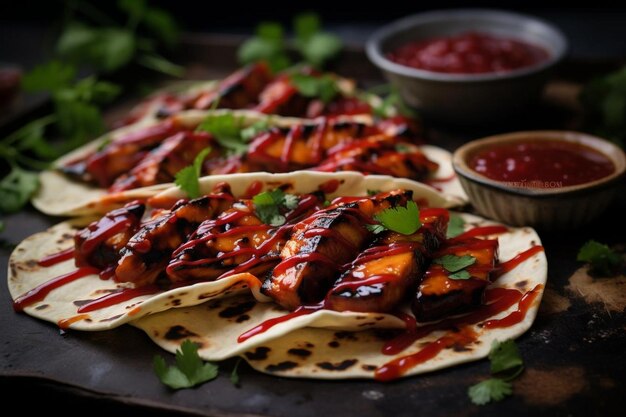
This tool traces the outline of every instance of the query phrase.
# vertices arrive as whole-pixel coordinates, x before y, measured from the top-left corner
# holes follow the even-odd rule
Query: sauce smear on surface
[[[513,143],[497,145],[474,154],[468,162],[471,169],[493,180],[507,182],[513,182],[515,186],[534,188],[552,188],[576,185],[591,182],[608,176],[615,171],[615,166],[607,156],[585,145],[558,140],[530,140]]]
[[[479,32],[470,32],[453,36],[406,43],[386,55],[393,62],[418,69],[442,73],[469,74],[502,73],[533,66],[546,61],[549,57],[548,52],[543,48],[517,39],[507,38]]]

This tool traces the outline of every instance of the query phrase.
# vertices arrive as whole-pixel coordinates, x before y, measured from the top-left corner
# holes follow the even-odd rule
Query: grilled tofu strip
[[[216,198],[209,195],[186,202],[184,201],[176,204],[171,212],[167,212],[145,223],[141,227],[122,250],[122,256],[115,271],[117,280],[121,282],[132,282],[138,285],[152,284],[164,270],[169,261],[172,252],[178,247],[183,244],[202,222],[215,216],[228,208],[233,200],[221,198]]]
[[[395,232],[387,231],[370,248],[365,251],[352,263],[351,267],[337,282],[328,294],[325,304],[327,308],[338,311],[389,312],[414,293],[418,283],[426,268],[426,258],[436,250],[444,239],[449,217],[446,209],[425,209],[420,212],[422,227],[413,235],[403,235]]]
[[[472,275],[470,279],[453,279],[449,278],[450,273],[440,264],[432,263],[419,286],[418,292],[412,303],[412,309],[418,321],[429,321],[477,307],[482,304],[485,287],[490,283],[490,274],[493,270],[497,261],[498,241],[485,239],[472,238],[442,249],[436,253],[435,257],[450,255],[463,256],[468,255],[473,256],[476,260],[474,264],[465,269]]]
[[[282,247],[287,239],[286,228],[279,229],[265,224],[255,215],[251,199],[238,202],[215,219],[204,221],[193,234],[188,241],[176,250],[167,268],[167,273],[170,281],[201,280],[213,280],[230,271],[234,273],[247,272],[259,277],[263,276],[280,261],[279,254]]]
[[[77,233],[74,238],[75,246],[75,263],[77,267],[91,266],[102,269],[106,269],[117,264],[120,257],[120,251],[128,242],[138,229],[146,206],[138,202],[132,202],[121,208],[111,211],[97,221],[92,223]]]
[[[117,178],[109,190],[115,192],[169,182],[173,182],[176,174],[183,168],[191,164],[196,156],[204,149],[211,146],[211,152],[206,158],[218,157],[219,152],[211,136],[204,132],[187,132],[178,133],[166,139],[139,162],[127,175],[123,175]]]

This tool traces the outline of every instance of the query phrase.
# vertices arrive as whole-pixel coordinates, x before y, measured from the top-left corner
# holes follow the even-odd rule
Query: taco
[[[465,196],[453,172],[448,151],[432,146],[415,144],[417,137],[411,121],[400,117],[378,120],[366,115],[323,118],[308,120],[267,116],[251,111],[216,110],[207,112],[197,111],[182,112],[161,121],[147,120],[118,130],[75,151],[56,161],[53,170],[43,172],[40,177],[41,186],[32,203],[42,212],[53,215],[82,215],[106,212],[127,202],[169,187],[179,171],[192,163],[201,152],[208,152],[202,164],[201,171],[205,176],[249,172],[269,172],[276,173],[309,170],[325,172],[348,171],[408,178],[417,181],[428,182],[461,199]]]
[[[129,322],[145,330],[159,345],[173,352],[185,338],[200,344],[200,356],[213,361],[240,355],[261,371],[283,375],[325,378],[370,377],[386,380],[436,369],[485,356],[492,340],[519,336],[532,324],[546,279],[547,265],[537,234],[530,228],[513,229],[465,214],[465,231],[456,237],[448,238],[449,200],[432,189],[411,181],[352,173],[332,174],[302,172],[289,175],[254,174],[204,178],[201,183],[202,197],[187,201],[176,187],[154,196],[148,203],[132,202],[101,217],[66,222],[23,241],[10,257],[9,286],[16,310],[77,330],[104,330]]]

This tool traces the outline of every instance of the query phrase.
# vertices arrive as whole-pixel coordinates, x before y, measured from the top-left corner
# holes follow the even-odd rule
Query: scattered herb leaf
[[[318,15],[314,13],[304,13],[295,17],[293,24],[296,39],[295,46],[302,55],[306,62],[316,67],[321,67],[340,52],[343,46],[340,38],[330,33],[321,31],[321,23]]]
[[[76,70],[73,66],[54,60],[36,67],[32,70],[24,75],[21,84],[22,88],[28,92],[46,91],[53,92],[69,86],[73,81],[76,74]]]
[[[280,24],[273,22],[263,22],[257,26],[255,36],[245,41],[238,50],[238,59],[244,64],[249,64],[254,62],[263,61],[267,62],[271,69],[275,72],[279,71],[288,67],[291,63],[284,46],[284,29]]]
[[[397,207],[386,209],[374,216],[377,221],[387,229],[401,234],[408,235],[415,233],[421,226],[419,214],[419,209],[417,205],[414,201],[409,201],[405,207]]]
[[[471,386],[468,390],[468,394],[472,402],[477,405],[484,405],[493,401],[500,401],[507,396],[512,394],[512,387],[510,383],[498,378],[491,378]]]
[[[238,372],[238,368],[242,360],[243,359],[239,358],[236,363],[230,375],[230,380],[231,382],[234,386],[239,387],[240,385],[240,378]]]
[[[466,230],[464,228],[465,224],[465,220],[461,216],[457,215],[451,215],[449,221],[447,231],[447,238],[452,238],[457,236],[461,234]]]
[[[471,278],[471,274],[466,270],[463,270],[465,269],[452,273],[448,275],[448,278],[455,280],[466,280]]]
[[[245,153],[248,148],[247,142],[242,138],[241,133],[243,129],[243,118],[237,118],[231,112],[220,114],[209,114],[195,130],[202,131],[212,134],[218,143],[225,148],[232,154],[240,154]]]
[[[240,135],[241,139],[247,142],[250,141],[261,133],[269,129],[269,122],[267,119],[263,119],[254,123],[250,126],[245,128],[240,131]]]
[[[369,231],[375,234],[378,234],[386,230],[388,230],[386,227],[381,224],[367,224],[366,227]]]
[[[273,189],[275,190],[262,192],[253,197],[253,202],[255,206],[255,211],[258,217],[266,224],[273,226],[280,226],[284,224],[286,220],[285,216],[281,214],[280,210],[283,208],[290,210],[294,209],[298,203],[298,197],[294,195],[285,194],[282,190],[278,189]]]
[[[490,370],[493,375],[498,375],[503,379],[507,381],[513,379],[523,371],[523,361],[520,355],[518,348],[513,339],[510,339],[503,342],[498,341],[494,341],[489,354],[489,358],[491,362]]]
[[[207,155],[212,151],[210,147],[202,150],[194,159],[192,165],[185,167],[175,174],[175,184],[178,185],[181,190],[185,191],[189,198],[196,198],[200,195],[199,186],[199,179],[201,172],[202,164]]]
[[[189,340],[185,340],[176,352],[176,365],[168,367],[163,357],[159,355],[154,356],[153,367],[156,374],[162,383],[173,389],[189,388],[216,378],[218,374],[218,366],[208,362],[203,362],[198,355],[198,345]]]
[[[622,256],[604,244],[602,244],[594,240],[589,240],[581,247],[578,253],[577,258],[578,261],[585,262],[590,264],[590,273],[603,276],[610,276],[616,273],[624,264],[624,260]]]
[[[299,92],[305,97],[318,98],[324,103],[330,103],[340,92],[339,88],[337,85],[335,78],[330,75],[315,76],[297,73],[291,76],[291,81]]]
[[[367,195],[370,196],[374,196],[380,193],[381,192],[380,190],[372,189],[367,189]]]
[[[474,264],[476,262],[476,258],[470,255],[459,256],[455,255],[444,255],[444,256],[437,258],[433,260],[434,263],[442,265],[444,269],[450,272],[456,272],[462,270],[467,267]]]
[[[0,213],[9,213],[16,212],[26,204],[31,196],[36,190],[38,186],[38,174],[31,171],[24,170],[15,165],[8,174],[0,182]]]

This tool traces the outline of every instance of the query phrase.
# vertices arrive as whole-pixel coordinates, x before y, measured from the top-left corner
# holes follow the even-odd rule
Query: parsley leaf
[[[374,234],[378,234],[386,230],[388,230],[386,227],[381,224],[367,224],[366,227],[368,230]]]
[[[457,215],[451,215],[449,221],[447,232],[447,238],[452,238],[458,236],[464,232],[465,220],[461,216]]]
[[[242,138],[243,124],[243,118],[235,118],[234,114],[229,112],[221,114],[209,114],[195,130],[202,131],[212,134],[218,143],[225,148],[231,153],[236,154],[242,154],[246,152],[248,148],[247,142]]]
[[[24,90],[29,92],[44,91],[48,91],[53,92],[69,86],[72,82],[76,74],[76,70],[73,66],[57,61],[51,61],[47,63],[36,67],[28,73],[24,74],[21,85]]]
[[[367,195],[370,196],[374,196],[380,193],[382,191],[375,189],[367,189]]]
[[[196,198],[200,195],[199,186],[199,179],[201,172],[202,164],[207,155],[212,151],[210,147],[201,151],[195,158],[192,165],[185,167],[175,174],[175,184],[178,185],[181,190],[185,191],[189,198]]]
[[[304,58],[306,62],[318,68],[324,65],[324,63],[332,58],[340,52],[343,46],[340,38],[330,33],[321,31],[321,23],[317,14],[313,13],[306,13],[296,16],[293,23],[296,40],[295,45]]]
[[[176,365],[168,367],[163,357],[159,355],[155,356],[153,362],[153,368],[162,383],[173,389],[189,388],[216,378],[218,374],[218,366],[209,362],[203,363],[198,354],[198,345],[189,340],[185,340],[176,352]]]
[[[463,270],[465,269],[452,273],[448,275],[448,278],[456,280],[466,280],[471,278],[471,274],[466,270]]]
[[[255,206],[255,212],[261,221],[272,226],[280,226],[284,224],[287,219],[280,213],[280,209],[284,207],[289,210],[294,209],[298,203],[298,197],[294,195],[285,194],[281,189],[275,189],[274,190],[261,192],[253,197],[253,202]]]
[[[17,211],[27,203],[31,196],[36,190],[39,184],[37,173],[21,169],[17,166],[13,166],[9,174],[0,181],[0,213],[11,213]]]
[[[452,272],[457,272],[462,270],[468,266],[472,265],[476,262],[476,258],[470,255],[459,256],[455,255],[444,255],[444,256],[437,258],[433,260],[434,263],[442,265],[447,271]]]
[[[233,385],[237,387],[241,386],[240,385],[240,378],[238,372],[238,368],[242,360],[243,359],[239,358],[234,367],[230,375],[230,380]]]
[[[484,405],[492,401],[499,401],[512,394],[512,388],[510,383],[498,378],[491,378],[471,386],[468,390],[468,394],[472,402],[477,405]]]
[[[269,129],[269,123],[267,119],[263,119],[254,123],[250,126],[245,128],[240,131],[240,135],[241,139],[247,142],[251,141],[253,139],[261,133]]]
[[[490,369],[492,374],[498,374],[505,380],[511,380],[520,374],[523,369],[523,362],[518,349],[513,339],[502,342],[498,341],[494,341],[489,354],[489,358],[491,362],[491,367]],[[504,373],[508,377],[503,377]]]
[[[589,240],[579,250],[576,260],[589,263],[591,267],[590,272],[601,276],[611,276],[621,268],[624,264],[624,258],[604,244],[602,244],[594,240]]]
[[[396,207],[386,209],[374,216],[375,219],[380,222],[382,226],[392,231],[406,235],[410,235],[416,232],[421,226],[419,215],[419,209],[417,205],[414,201],[409,201],[405,207]]]
[[[256,36],[245,41],[240,47],[237,53],[240,62],[244,64],[249,64],[254,62],[263,61],[267,62],[272,70],[276,72],[288,67],[292,63],[287,55],[284,44],[284,29],[280,24],[273,22],[263,22],[257,26],[256,32]]]
[[[306,97],[315,98],[319,98],[322,102],[327,103],[331,102],[340,92],[335,79],[331,75],[315,76],[303,74],[293,74],[290,79],[293,84],[299,92],[301,94]]]

